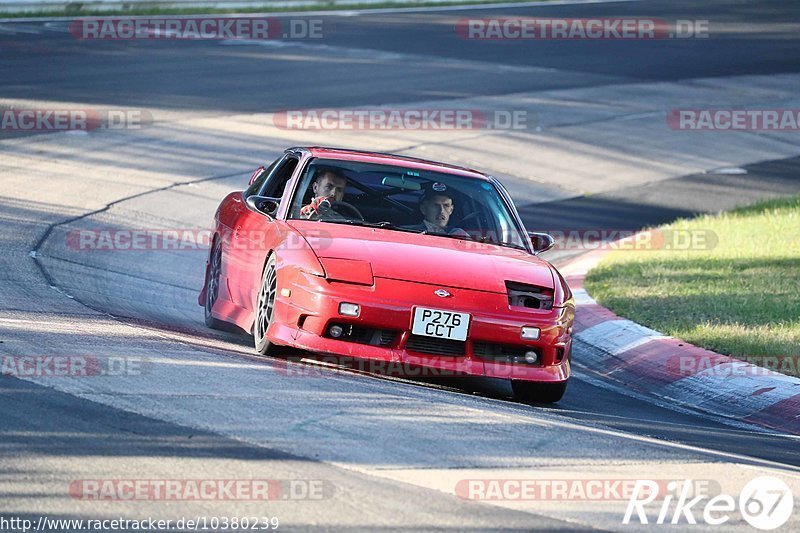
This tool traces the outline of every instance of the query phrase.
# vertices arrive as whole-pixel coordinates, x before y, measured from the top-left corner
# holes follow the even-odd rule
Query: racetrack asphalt
[[[259,157],[274,157],[295,139],[251,133],[243,116],[294,108],[427,103],[534,95],[573,94],[606,96],[620,86],[634,95],[638,87],[708,87],[708,78],[717,78],[718,87],[732,87],[753,75],[743,93],[783,95],[779,85],[800,71],[800,41],[794,25],[800,6],[781,2],[643,2],[433,13],[321,16],[330,30],[322,43],[258,46],[213,42],[81,42],[70,37],[63,23],[0,24],[0,101],[53,107],[53,102],[162,111],[164,127],[142,132],[34,135],[2,131],[0,262],[0,354],[135,357],[148,361],[143,374],[89,379],[1,380],[0,507],[3,516],[227,516],[268,512],[280,516],[283,529],[380,530],[619,529],[624,506],[617,502],[472,502],[453,496],[454,481],[474,477],[704,477],[733,490],[760,471],[783,477],[795,488],[800,460],[796,439],[727,425],[694,413],[642,401],[580,370],[581,352],[574,353],[577,373],[563,401],[552,407],[514,403],[506,384],[476,380],[404,382],[324,369],[295,377],[280,361],[253,358],[248,338],[206,330],[195,300],[206,252],[82,253],[65,246],[67,231],[76,228],[207,228],[220,197],[241,185]],[[514,167],[494,156],[512,141],[500,139],[497,152],[475,155],[481,168],[507,178],[529,229],[634,229],[697,213],[712,212],[767,196],[799,192],[798,140],[760,133],[745,141],[732,136],[708,140],[747,154],[746,174],[682,172],[676,163],[669,179],[640,180],[633,174],[613,177],[597,191],[567,175],[536,181],[519,169],[531,166],[523,153]],[[491,14],[571,17],[632,16],[711,20],[720,33],[707,40],[612,42],[467,42],[447,30],[458,18]],[[235,502],[100,502],[71,499],[67,489],[74,479],[219,478],[323,479],[336,487],[333,497],[317,501]],[[608,143],[614,128],[589,130],[599,144]],[[388,142],[366,133],[359,138],[362,147]],[[615,106],[636,108],[645,93]],[[461,148],[479,152],[482,146],[466,139]],[[699,105],[714,106],[715,87]],[[539,119],[546,127],[551,117],[544,108]],[[568,132],[559,134],[565,143],[578,138]]]

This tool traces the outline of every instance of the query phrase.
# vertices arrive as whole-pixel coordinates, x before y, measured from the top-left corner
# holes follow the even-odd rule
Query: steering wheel
[[[335,202],[331,202],[331,208],[337,211],[339,207],[344,207],[348,209],[351,213],[356,215],[361,221],[365,221],[365,217],[361,213],[355,206],[347,202],[343,201],[339,201]]]
[[[479,211],[475,211],[465,216],[457,223],[461,224],[465,223],[464,222],[472,219],[477,217],[482,213]]]
[[[471,220],[476,218],[477,226],[477,235],[475,230],[468,232],[470,235],[470,239],[477,242],[486,242],[486,237],[482,236],[484,231],[483,228],[484,224],[481,223],[481,219],[483,218],[484,214],[480,210],[476,210],[466,215],[457,222],[460,227],[463,223]]]

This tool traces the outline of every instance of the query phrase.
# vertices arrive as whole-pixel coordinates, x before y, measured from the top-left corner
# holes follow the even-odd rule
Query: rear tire
[[[216,238],[209,259],[209,265],[206,272],[204,308],[204,320],[207,327],[214,329],[226,331],[228,324],[213,317],[212,312],[213,306],[216,302],[219,296],[220,283],[221,279],[221,264],[222,258],[221,241]]]
[[[274,308],[277,291],[277,284],[276,261],[273,254],[268,260],[264,270],[256,308],[256,317],[253,329],[254,344],[257,352],[262,355],[273,355],[276,350],[276,346],[268,340],[266,333],[274,317]]]
[[[562,398],[566,390],[568,382],[550,383],[531,382],[512,380],[511,385],[515,398],[523,402],[544,403],[556,403]]]

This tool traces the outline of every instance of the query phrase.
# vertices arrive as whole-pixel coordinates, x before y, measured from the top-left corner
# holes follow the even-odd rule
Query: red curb
[[[745,422],[753,423],[776,430],[796,435],[800,435],[800,427],[797,426],[800,422],[800,392],[796,395],[778,402],[744,419]]]
[[[601,323],[611,320],[617,320],[619,317],[606,308],[596,304],[577,305],[575,320],[575,327],[579,330],[584,330]]]

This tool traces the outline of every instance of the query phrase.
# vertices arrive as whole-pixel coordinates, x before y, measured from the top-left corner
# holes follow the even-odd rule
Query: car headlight
[[[319,260],[325,271],[325,277],[330,281],[334,281],[364,285],[374,285],[374,278],[370,262],[355,260],[320,257]]]
[[[519,307],[549,310],[553,308],[554,292],[552,288],[543,287],[508,281],[506,281],[506,285],[508,297],[509,305],[515,307]]]

